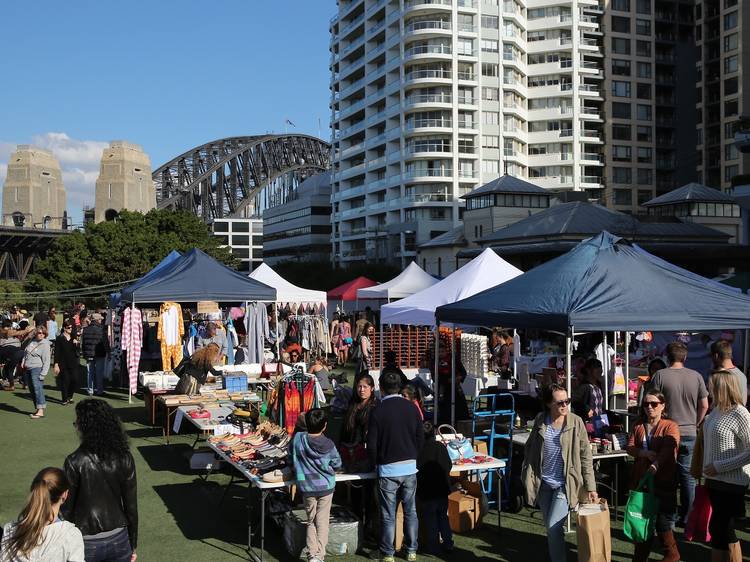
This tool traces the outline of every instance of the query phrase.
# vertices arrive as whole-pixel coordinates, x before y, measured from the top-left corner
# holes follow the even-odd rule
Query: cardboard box
[[[488,454],[488,446],[487,441],[474,441],[473,448],[476,453],[480,455],[487,456]]]
[[[452,492],[448,498],[448,513],[450,526],[453,532],[460,533],[470,531],[476,528],[481,520],[480,507],[480,500],[477,498],[462,492]]]

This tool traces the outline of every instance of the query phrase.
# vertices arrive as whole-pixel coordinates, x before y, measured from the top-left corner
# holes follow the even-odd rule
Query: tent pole
[[[609,365],[608,340],[606,332],[603,332],[603,365],[604,389],[603,387],[604,405],[604,409],[609,408],[609,379],[608,381]]]
[[[439,390],[438,381],[439,359],[439,332],[440,322],[436,320],[435,329],[434,362],[433,385],[433,422],[437,427],[438,415],[438,402]]]
[[[455,363],[457,342],[456,344],[455,324],[451,330],[451,406],[451,425],[455,427],[455,406],[456,374]]]
[[[274,307],[274,313],[276,337],[276,349],[277,363],[281,361],[280,350],[280,345],[279,328],[278,321],[279,323],[278,314],[278,303],[273,303]],[[246,304],[246,311],[247,309],[247,302]]]
[[[566,383],[568,396],[570,397],[571,393],[572,362],[572,343],[574,335],[574,330],[573,326],[569,326],[566,337],[566,358],[565,362],[566,376]]]
[[[630,332],[625,330],[624,348],[625,346],[624,354],[625,376],[626,387],[625,402],[624,410],[628,410],[629,399],[630,365],[629,360]],[[629,416],[625,415],[625,429],[629,434]]]
[[[748,366],[748,362],[750,359],[750,330],[745,328],[744,333],[744,346],[743,361],[743,372],[747,372]]]

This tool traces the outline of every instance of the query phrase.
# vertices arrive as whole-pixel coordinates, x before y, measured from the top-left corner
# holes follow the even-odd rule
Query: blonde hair
[[[719,410],[725,412],[730,410],[737,405],[742,405],[742,395],[738,380],[734,375],[724,369],[713,373],[710,378],[709,383],[709,392],[712,398],[714,407]]]
[[[194,352],[190,359],[193,364],[206,371],[208,371],[217,361],[220,355],[220,348],[218,344],[211,342],[204,347]]]
[[[53,521],[53,505],[59,502],[64,493],[69,490],[70,484],[65,474],[61,469],[49,466],[38,473],[32,483],[26,505],[21,512],[16,526],[8,544],[11,560],[20,556],[27,558],[31,551],[42,543],[44,528]]]

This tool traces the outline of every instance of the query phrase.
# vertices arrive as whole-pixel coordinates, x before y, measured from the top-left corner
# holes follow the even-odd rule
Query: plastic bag
[[[635,490],[631,490],[625,511],[623,530],[624,534],[633,541],[639,543],[648,541],[653,537],[658,510],[659,501],[654,492],[654,475],[648,472],[641,480]]]

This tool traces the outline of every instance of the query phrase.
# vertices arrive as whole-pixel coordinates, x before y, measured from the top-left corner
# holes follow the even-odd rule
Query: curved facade
[[[331,36],[333,257],[336,262],[383,259],[407,262],[416,255],[416,246],[458,225],[464,211],[461,196],[504,173],[529,178],[541,186],[557,190],[589,190],[595,198],[602,192],[601,82],[603,78],[598,2],[589,0],[340,0],[338,14],[331,20]]]

